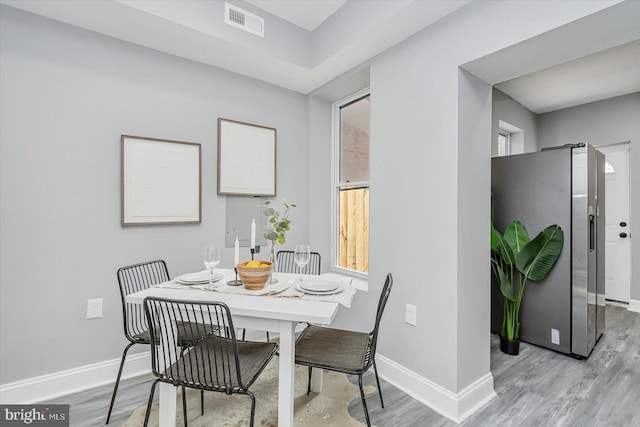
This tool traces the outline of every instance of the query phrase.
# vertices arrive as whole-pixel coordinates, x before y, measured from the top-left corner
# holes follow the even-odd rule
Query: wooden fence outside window
[[[340,198],[339,261],[339,265],[344,268],[367,273],[368,269],[369,227],[369,188],[340,189]]]

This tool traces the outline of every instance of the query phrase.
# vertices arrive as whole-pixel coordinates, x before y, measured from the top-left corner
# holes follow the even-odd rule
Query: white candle
[[[237,235],[236,237],[234,247],[234,268],[239,262],[239,241]]]
[[[250,247],[251,249],[255,249],[255,227],[256,227],[255,223],[255,219],[252,220],[251,231],[251,240]]]

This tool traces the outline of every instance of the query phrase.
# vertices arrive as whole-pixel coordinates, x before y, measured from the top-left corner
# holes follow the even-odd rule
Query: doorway
[[[629,303],[630,297],[631,243],[630,239],[631,233],[629,201],[630,201],[629,184],[629,161],[630,143],[625,143],[597,147],[606,157],[605,184],[605,207],[606,229],[605,236],[606,240],[605,249],[605,297],[608,302],[616,302]]]

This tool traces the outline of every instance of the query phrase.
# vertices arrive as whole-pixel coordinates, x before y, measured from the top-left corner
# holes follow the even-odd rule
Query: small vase
[[[272,264],[272,270],[271,277],[268,283],[273,284],[277,283],[278,281],[277,273],[278,269],[276,251],[276,242],[275,240],[271,240],[270,247],[270,252],[269,259]]]
[[[505,337],[500,336],[500,348],[503,353],[510,355],[518,355],[519,351],[520,339],[510,340]]]

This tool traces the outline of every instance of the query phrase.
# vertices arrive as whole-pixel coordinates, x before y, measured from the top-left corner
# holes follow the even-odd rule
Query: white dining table
[[[279,377],[278,400],[278,426],[283,427],[293,426],[294,400],[295,328],[298,323],[304,322],[313,324],[330,325],[338,312],[340,304],[334,302],[307,300],[306,299],[233,294],[191,288],[179,289],[159,286],[149,288],[126,296],[126,303],[142,304],[145,297],[156,297],[187,301],[207,302],[220,300],[229,306],[235,327],[279,333]],[[174,427],[176,423],[176,405],[177,387],[167,383],[159,382],[159,426],[164,427]],[[312,390],[320,393],[322,386],[321,370],[315,369],[312,384]],[[219,283],[223,283],[234,278],[232,270],[219,269],[215,271],[225,275]],[[278,273],[280,280],[289,280],[295,276]]]

